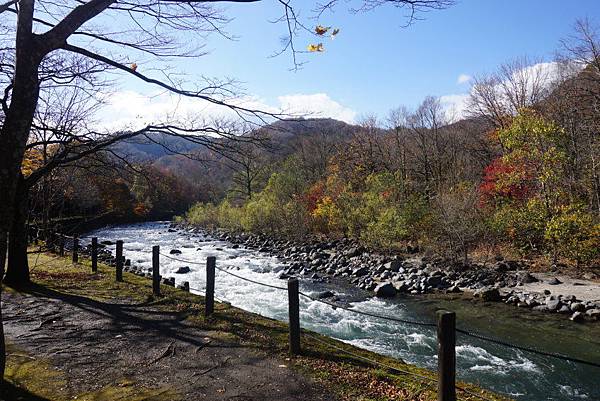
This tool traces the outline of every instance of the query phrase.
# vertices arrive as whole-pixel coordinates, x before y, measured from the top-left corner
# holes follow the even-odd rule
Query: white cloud
[[[467,74],[460,74],[457,79],[457,84],[464,84],[469,82],[472,78],[473,77]]]
[[[138,128],[151,123],[163,123],[187,121],[224,117],[237,118],[236,113],[229,108],[211,103],[200,99],[188,98],[165,93],[156,93],[147,95],[137,92],[128,90],[114,93],[106,99],[106,105],[100,112],[100,127],[109,130],[117,130]],[[349,108],[343,106],[323,92],[314,94],[294,94],[277,97],[277,104],[273,105],[260,98],[248,96],[229,100],[228,103],[249,109],[259,110],[269,113],[283,113],[296,117],[300,116],[311,117],[328,117],[352,123],[356,116],[356,112]]]
[[[440,103],[444,109],[447,119],[452,122],[457,121],[467,116],[467,106],[469,94],[452,94],[450,95],[444,95],[439,98]]]
[[[343,106],[339,103],[330,98],[326,93],[318,93],[316,94],[301,94],[287,95],[278,97],[279,106],[284,112],[288,112],[295,115],[299,114],[314,117],[328,117],[343,121],[350,123],[354,123],[357,113],[351,109]]]

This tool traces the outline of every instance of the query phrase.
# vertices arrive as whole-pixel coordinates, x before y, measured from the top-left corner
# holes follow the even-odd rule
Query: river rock
[[[558,313],[564,313],[562,314],[571,313],[571,310],[569,306],[564,304],[558,309]]]
[[[561,301],[557,299],[554,299],[554,297],[548,297],[546,301],[546,305],[549,311],[556,311],[560,308],[561,304]]]
[[[330,298],[335,296],[334,292],[328,290],[320,292],[316,296],[316,298],[321,299]]]
[[[352,275],[356,277],[360,277],[364,276],[368,274],[368,269],[365,267],[361,267],[357,268],[352,271]]]
[[[483,288],[479,290],[477,290],[474,294],[475,297],[479,297],[484,301],[489,302],[493,302],[500,301],[502,298],[497,288],[491,288],[487,287],[489,288]]]
[[[562,284],[562,282],[555,277],[552,277],[552,278],[548,280],[547,284],[551,285],[555,285]]]
[[[590,309],[585,312],[585,314],[591,318],[598,320],[600,319],[600,309],[593,308],[595,309]]]
[[[396,290],[391,282],[384,282],[386,283],[381,283],[375,287],[375,295],[378,297],[394,297],[396,294]]]
[[[450,286],[447,290],[448,293],[460,293],[463,291],[456,285]]]
[[[183,267],[179,267],[177,271],[174,273],[179,274],[185,274],[190,272],[191,270],[189,266],[181,266]]]
[[[384,264],[385,269],[394,272],[399,272],[400,268],[402,267],[402,263],[401,261],[396,259],[397,260],[393,260]]]
[[[359,247],[351,247],[353,248],[349,248],[344,254],[348,257],[353,257],[361,255],[363,252],[361,248]]]
[[[586,308],[584,304],[580,302],[573,302],[570,307],[570,310],[573,312],[585,312]]]
[[[522,272],[517,275],[519,281],[525,284],[530,283],[538,282],[539,280],[532,275],[528,272]]]
[[[584,314],[581,312],[577,311],[572,314],[570,318],[571,321],[579,323],[584,321]]]

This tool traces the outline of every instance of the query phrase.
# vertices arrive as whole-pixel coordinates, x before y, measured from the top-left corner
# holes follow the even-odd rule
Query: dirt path
[[[64,393],[69,395],[84,394],[133,383],[136,387],[153,390],[169,388],[168,394],[139,399],[167,400],[171,399],[196,400],[330,400],[337,399],[316,383],[287,367],[285,359],[279,360],[254,347],[241,345],[234,341],[228,341],[226,333],[202,330],[186,322],[182,313],[164,311],[142,304],[97,301],[81,296],[67,294],[40,287],[25,293],[3,293],[3,309],[7,339],[17,349],[26,353],[31,358],[47,361],[59,370],[65,380]]]

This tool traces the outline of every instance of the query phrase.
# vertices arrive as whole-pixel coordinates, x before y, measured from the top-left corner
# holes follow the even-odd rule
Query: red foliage
[[[305,205],[308,212],[311,213],[315,210],[319,201],[323,198],[325,191],[325,185],[323,181],[319,181],[313,185],[303,196],[303,200]]]
[[[489,165],[484,170],[484,176],[483,181],[480,186],[481,200],[480,198],[481,207],[502,199],[523,201],[531,195],[531,187],[527,184],[527,180],[530,176],[525,165],[517,166],[508,164],[501,158],[497,158]],[[523,178],[521,181],[510,185],[500,184],[503,178],[510,176],[519,176]]]

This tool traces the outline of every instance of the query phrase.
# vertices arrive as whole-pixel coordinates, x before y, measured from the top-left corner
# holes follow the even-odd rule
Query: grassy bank
[[[125,272],[123,283],[114,282],[114,269],[100,264],[98,273],[92,274],[87,261],[75,266],[67,259],[45,254],[31,254],[30,260],[34,285],[56,292],[83,297],[100,302],[142,303],[157,310],[180,313],[186,321],[238,345],[255,349],[257,353],[276,357],[285,365],[313,379],[343,399],[354,400],[436,400],[436,386],[434,373],[399,361],[357,348],[314,333],[308,333],[302,337],[303,356],[290,357],[287,352],[288,342],[286,324],[235,308],[226,304],[216,303],[215,314],[209,318],[203,317],[204,303],[203,297],[166,286],[162,287],[162,297],[152,297],[151,281]],[[146,389],[121,378],[115,378],[115,388],[103,388],[96,391],[79,394],[65,394],[62,389],[65,379],[60,369],[49,360],[33,362],[26,352],[12,347],[9,351],[7,376],[13,396],[6,399],[32,399],[36,396],[51,400],[77,399],[82,400],[113,400],[115,391],[119,392],[119,400],[133,400],[150,399],[155,400],[178,399],[174,388]],[[505,399],[471,385],[460,383],[461,387],[492,400],[501,400]],[[459,400],[475,400],[480,398],[458,390]],[[398,369],[380,368],[360,358],[367,358]],[[22,394],[29,394],[32,398],[23,398]],[[351,352],[353,356],[341,350]]]

